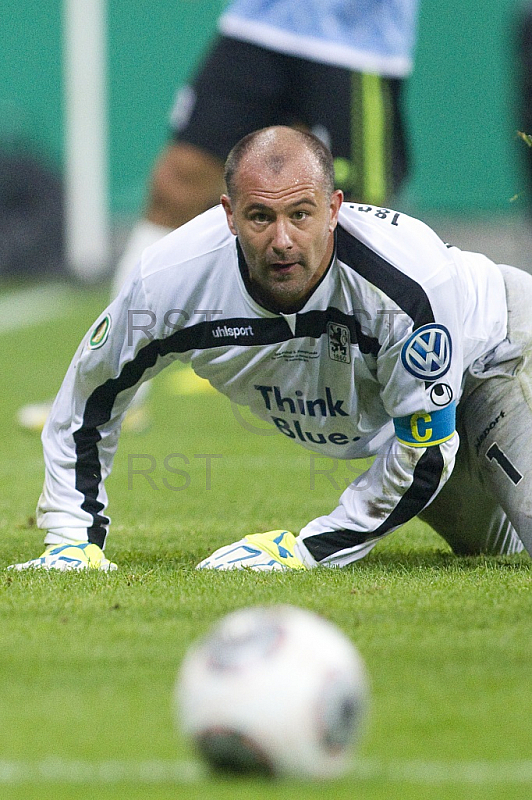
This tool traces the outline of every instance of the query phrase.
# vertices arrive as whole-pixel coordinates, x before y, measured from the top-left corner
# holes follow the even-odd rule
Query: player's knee
[[[219,202],[220,195],[223,190],[223,164],[211,156],[187,145],[175,144],[167,147],[160,156],[154,168],[151,180],[148,217],[154,221],[170,227],[178,227]]]

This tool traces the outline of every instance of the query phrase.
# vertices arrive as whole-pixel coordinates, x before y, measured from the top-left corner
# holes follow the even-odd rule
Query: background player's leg
[[[223,174],[223,161],[207,152],[185,142],[169,142],[158,158],[151,177],[150,198],[146,216],[153,223],[173,229],[178,227],[219,202],[220,196],[224,189]]]
[[[308,62],[302,59],[292,58],[292,68],[296,78],[293,83],[294,93],[292,107],[300,120],[330,147],[335,161],[335,184],[342,189],[347,199],[382,206],[387,204],[398,191],[408,171],[407,140],[402,110],[401,90],[403,81],[354,71],[326,64]]]
[[[151,175],[147,205],[144,215],[136,224],[131,232],[124,250],[117,264],[113,280],[112,297],[117,294],[124,282],[138,262],[143,250],[159,240],[168,233],[219,202],[220,195],[223,190],[223,161],[188,143],[171,141],[165,147],[159,156]]]

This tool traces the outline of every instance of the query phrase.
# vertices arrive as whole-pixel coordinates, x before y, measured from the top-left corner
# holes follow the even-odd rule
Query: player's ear
[[[337,224],[339,211],[341,206],[344,199],[343,191],[339,190],[335,190],[331,195],[330,204],[330,222],[329,229],[331,232],[335,229]]]
[[[235,235],[237,235],[236,229],[234,225],[233,216],[233,211],[231,201],[228,195],[224,194],[221,197],[221,203],[223,207],[226,214],[228,226],[231,232]]]

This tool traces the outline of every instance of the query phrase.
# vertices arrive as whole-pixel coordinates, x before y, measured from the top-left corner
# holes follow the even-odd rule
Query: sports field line
[[[36,286],[9,292],[0,296],[0,333],[6,333],[25,328],[53,319],[61,318],[68,307],[65,303],[66,298],[72,293],[71,289],[63,284],[56,283]]]
[[[208,772],[199,762],[151,760],[138,762],[115,760],[96,762],[55,758],[50,757],[36,762],[0,760],[0,785],[19,785],[31,783],[101,784],[106,785],[132,783],[148,785],[169,784],[195,784],[209,779]],[[448,762],[396,761],[382,762],[376,759],[358,759],[350,772],[350,777],[360,780],[383,780],[389,782],[428,785],[453,785],[491,786],[499,784],[532,785],[532,761],[519,761],[494,763],[482,762]]]

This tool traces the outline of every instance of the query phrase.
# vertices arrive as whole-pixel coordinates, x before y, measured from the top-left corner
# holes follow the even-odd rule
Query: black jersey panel
[[[435,319],[429,298],[420,284],[395,267],[344,229],[341,225],[337,225],[337,255],[339,260],[351,268],[372,284],[376,286],[384,293],[413,320],[415,329],[423,325],[433,323]]]

